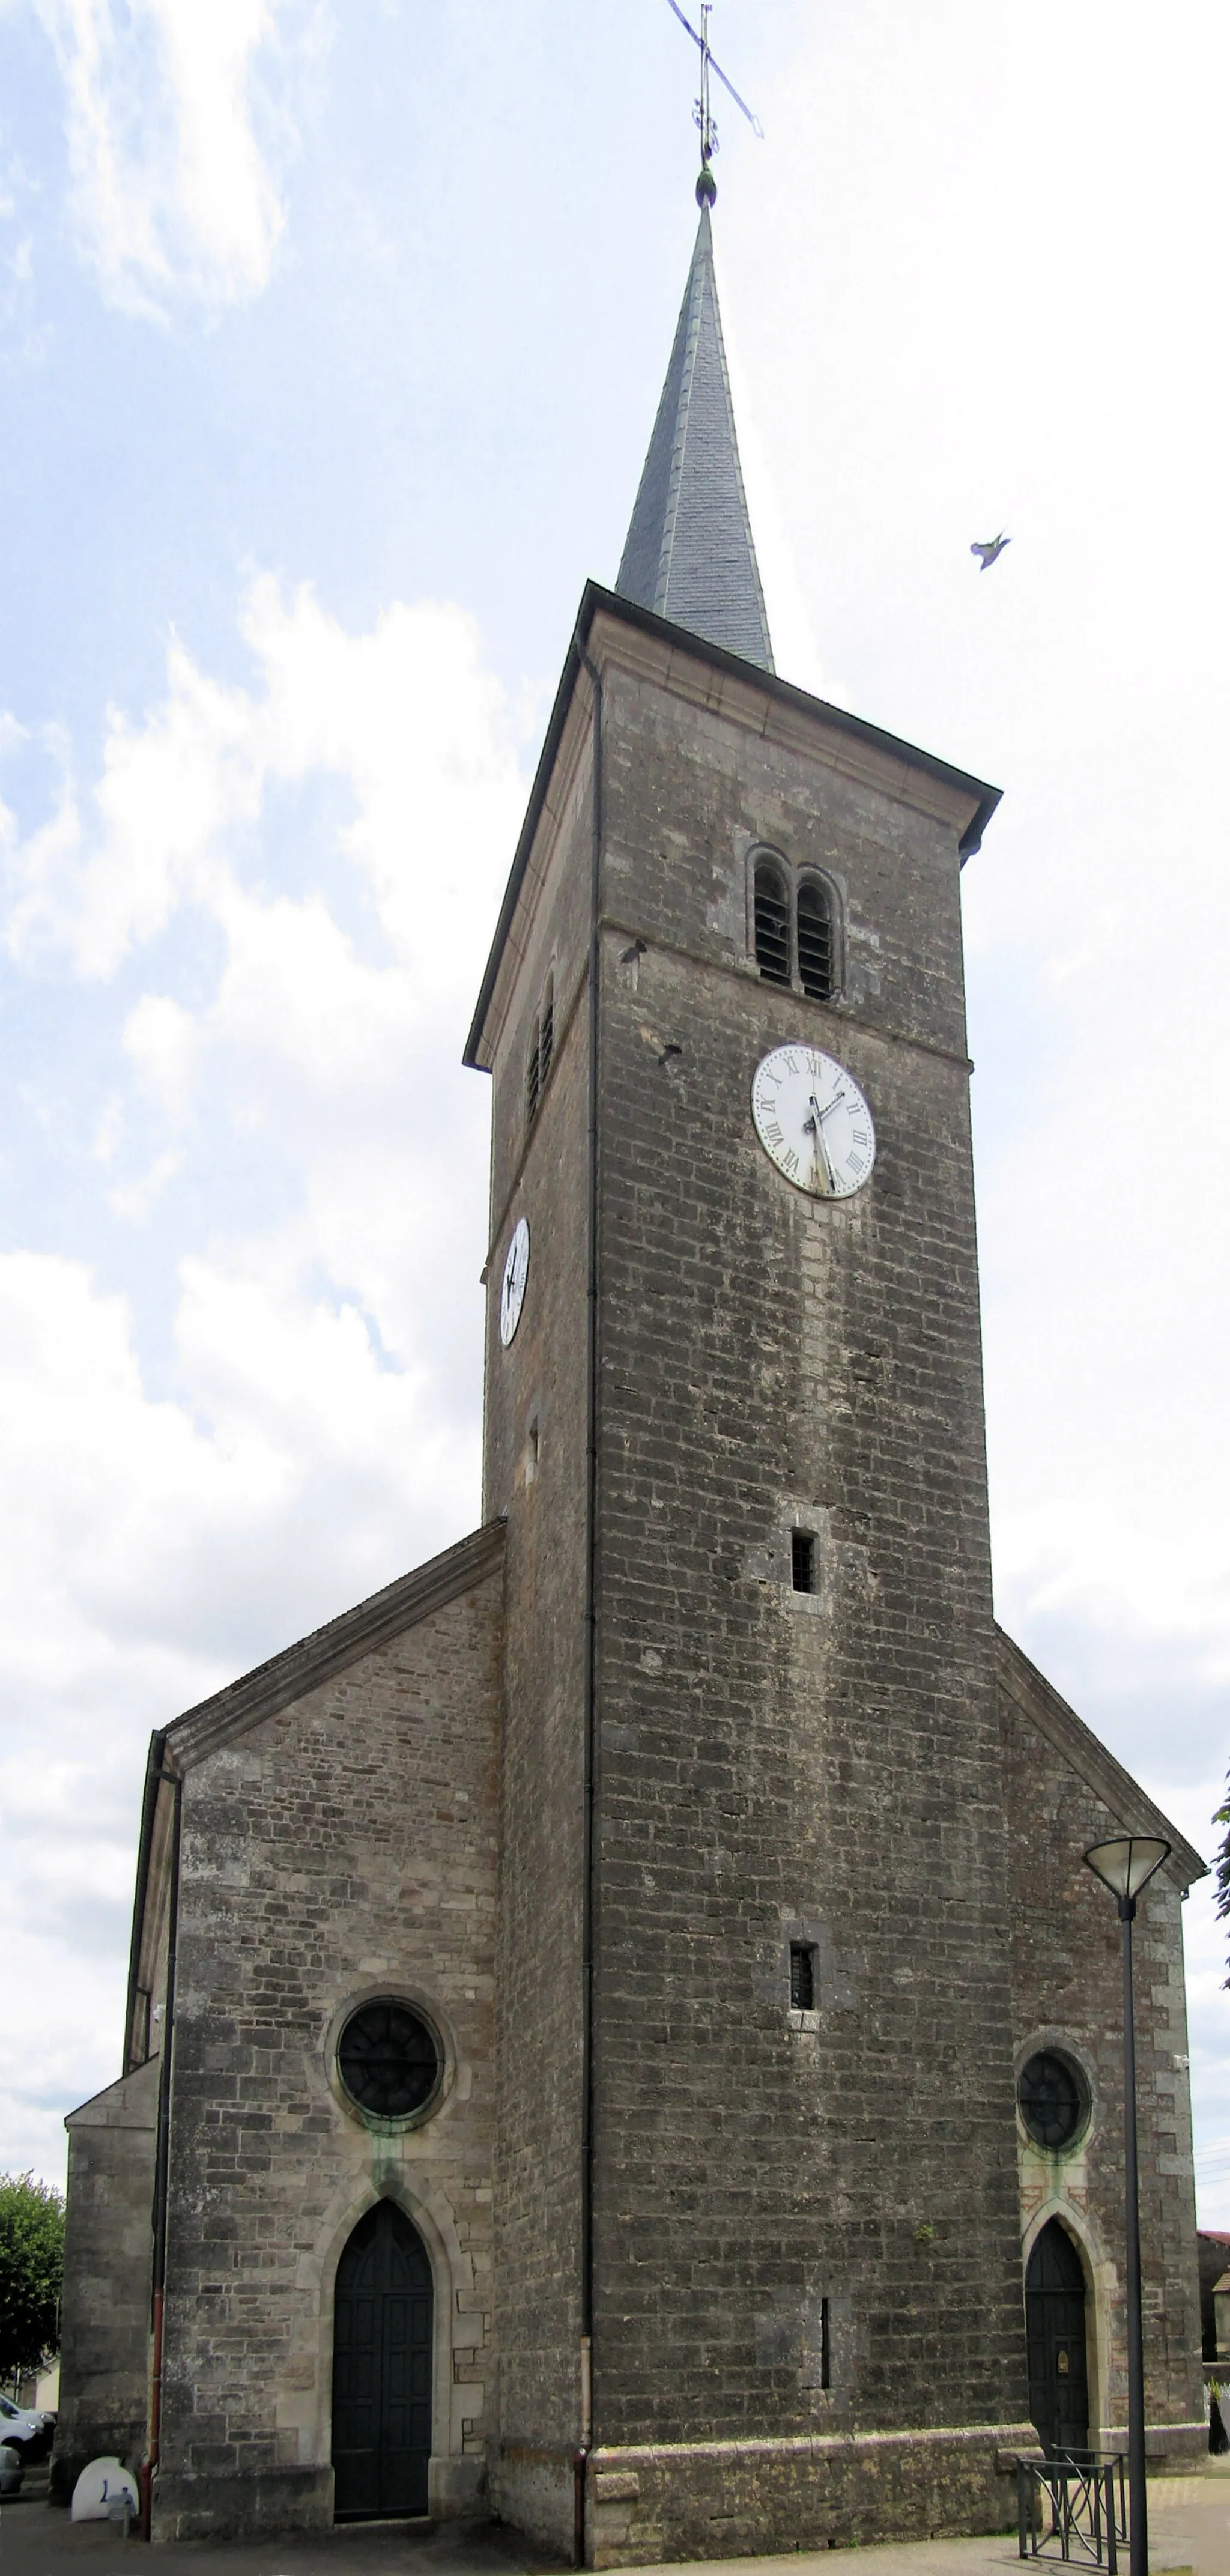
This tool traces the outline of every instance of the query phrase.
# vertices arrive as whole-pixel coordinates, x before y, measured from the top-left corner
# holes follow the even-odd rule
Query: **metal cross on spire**
[[[699,34],[676,0],[668,0],[668,5],[697,45],[701,54],[701,91],[694,108],[694,119],[700,131],[702,166],[696,189],[698,203],[712,205],[716,198],[716,186],[711,167],[712,158],[718,147],[718,131],[711,109],[710,74],[717,77],[751,125],[758,138],[763,139],[763,129],[758,119],[737,91],[712,54],[709,39],[709,22],[713,0],[701,0],[701,28]]]

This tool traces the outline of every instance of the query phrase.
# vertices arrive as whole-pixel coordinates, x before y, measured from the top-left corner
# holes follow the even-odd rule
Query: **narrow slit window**
[[[831,905],[824,887],[807,880],[799,889],[797,905],[797,945],[799,976],[804,992],[813,999],[829,1000],[833,992],[834,943]]]
[[[821,2300],[821,2363],[820,2384],[822,2389],[828,2389],[831,2385],[830,2312],[830,2300],[825,2295]]]
[[[813,1593],[815,1588],[815,1540],[812,1534],[794,1529],[791,1536],[792,1587],[796,1592]]]
[[[544,1089],[552,1061],[554,1034],[553,979],[548,979],[542,1006],[539,1045],[539,1090]]]
[[[534,1020],[527,1056],[525,1087],[527,1124],[532,1122],[537,1108],[540,1089],[540,1061],[541,1029],[539,1019]]]
[[[763,979],[788,987],[791,977],[790,940],[790,913],[784,878],[775,866],[762,862],[755,870],[753,907],[756,964]]]
[[[814,1951],[809,1944],[792,1942],[790,1946],[790,2009],[809,2012],[815,2009]]]

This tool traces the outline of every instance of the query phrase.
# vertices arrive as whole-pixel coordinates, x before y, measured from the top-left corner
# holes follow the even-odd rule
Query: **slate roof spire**
[[[762,590],[743,485],[716,290],[710,210],[712,181],[707,189],[698,186],[702,214],[667,375],[617,579],[617,593],[772,672],[774,665]]]

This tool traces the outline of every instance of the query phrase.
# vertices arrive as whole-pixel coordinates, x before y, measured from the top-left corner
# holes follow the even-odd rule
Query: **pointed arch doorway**
[[[335,2520],[406,2518],[427,2513],[432,2427],[433,2292],[430,2264],[420,2235],[396,2203],[381,2199],[359,2221],[340,2257],[335,2287],[332,2456],[335,2473]]]
[[[1047,2455],[1087,2451],[1089,2438],[1086,2350],[1086,2296],[1084,2270],[1078,2250],[1058,2219],[1053,2219],[1041,2230],[1028,2259],[1025,2290],[1030,2412]]]

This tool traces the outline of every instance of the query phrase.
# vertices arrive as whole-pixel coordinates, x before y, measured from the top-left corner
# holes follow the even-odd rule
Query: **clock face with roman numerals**
[[[839,1199],[853,1195],[869,1178],[875,1158],[875,1130],[869,1106],[850,1074],[834,1059],[806,1045],[783,1045],[770,1052],[757,1067],[752,1086],[752,1114],[758,1136],[770,1159],[796,1187],[814,1195]]]
[[[523,1216],[516,1226],[508,1251],[501,1284],[499,1324],[501,1342],[506,1349],[514,1338],[520,1320],[527,1282],[530,1252],[530,1240],[527,1220]]]

